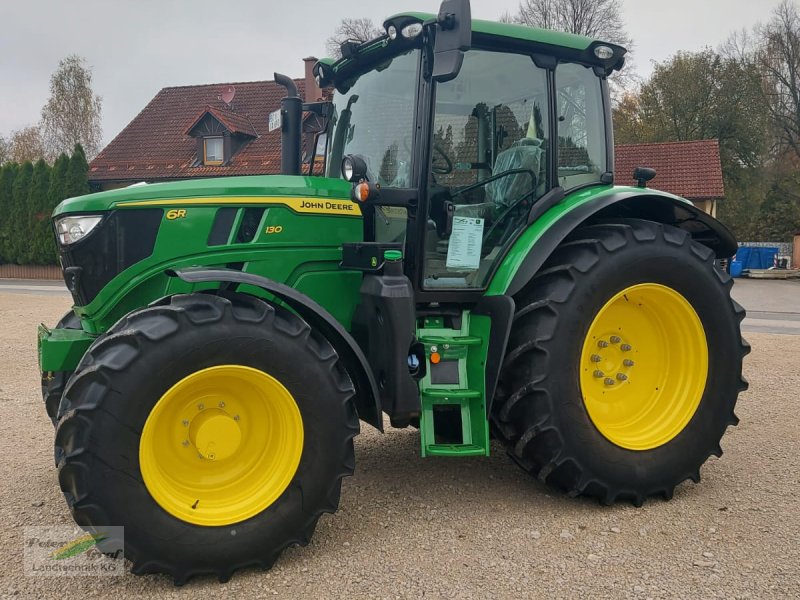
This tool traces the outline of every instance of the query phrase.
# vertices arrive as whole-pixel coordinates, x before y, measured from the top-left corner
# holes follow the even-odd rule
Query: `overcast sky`
[[[217,0],[0,0],[0,136],[36,122],[49,93],[49,78],[61,58],[73,52],[85,57],[93,68],[95,92],[103,97],[103,137],[108,143],[163,86],[272,79],[274,70],[299,78],[303,72],[302,57],[325,55],[325,41],[342,17],[368,17],[379,23],[386,17],[405,10],[438,11],[438,0],[240,0],[236,2]],[[653,61],[662,61],[679,50],[696,50],[723,42],[731,32],[767,19],[777,0],[624,0],[626,27],[634,40],[635,70],[646,77]],[[471,0],[474,18],[496,19],[506,10],[514,12],[520,0]]]

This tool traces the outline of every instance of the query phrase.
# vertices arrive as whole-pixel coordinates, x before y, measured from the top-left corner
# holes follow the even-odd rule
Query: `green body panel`
[[[357,301],[361,275],[339,270],[342,242],[361,241],[363,233],[360,211],[348,198],[350,184],[341,180],[311,177],[258,176],[196,180],[130,187],[66,200],[59,205],[54,214],[102,212],[112,210],[163,209],[164,213],[151,256],[127,268],[111,280],[88,305],[75,308],[85,330],[96,335],[104,332],[122,316],[163,296],[209,288],[208,284],[188,284],[166,274],[166,270],[198,266],[223,268],[232,263],[244,263],[242,271],[262,276],[294,287],[316,300],[347,328]],[[250,242],[236,243],[235,234],[244,213],[240,209],[225,245],[208,246],[208,237],[217,212],[221,208],[265,208],[255,236]],[[186,212],[179,218],[169,218],[169,211],[178,209]],[[258,288],[246,288],[248,292],[261,296],[266,295]]]
[[[484,295],[501,295],[505,293],[519,268],[525,259],[546,231],[561,219],[580,206],[600,199],[605,196],[622,192],[642,193],[642,189],[633,187],[604,185],[598,185],[579,190],[568,195],[559,203],[552,207],[526,229],[519,237],[504,258],[495,273]],[[661,196],[691,205],[690,201],[668,193],[648,188],[646,193],[650,196]]]
[[[94,341],[94,337],[82,330],[64,329],[49,329],[40,324],[38,331],[39,367],[42,372],[69,371],[74,370],[91,343]]]
[[[204,178],[163,183],[139,185],[96,193],[64,200],[55,209],[52,216],[56,217],[64,213],[104,211],[119,207],[124,208],[127,203],[149,200],[168,200],[225,196],[299,196],[319,198],[349,199],[350,184],[342,180],[316,177],[273,175],[215,178]]]

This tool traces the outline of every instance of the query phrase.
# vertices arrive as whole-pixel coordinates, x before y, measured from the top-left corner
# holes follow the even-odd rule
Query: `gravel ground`
[[[51,598],[132,597],[191,598],[209,595],[255,597],[498,598],[790,598],[800,593],[800,429],[797,418],[800,408],[800,336],[749,333],[753,349],[745,367],[752,388],[739,399],[740,425],[724,436],[722,460],[711,458],[702,471],[702,484],[682,483],[671,502],[652,500],[639,509],[626,505],[607,507],[553,493],[521,472],[496,446],[490,459],[420,459],[416,432],[390,429],[383,436],[366,426],[356,441],[357,473],[344,483],[340,512],[323,516],[309,547],[288,549],[270,572],[244,571],[222,586],[212,579],[196,579],[179,589],[163,576],[99,578],[25,577],[22,562],[22,528],[72,522],[59,491],[52,461],[52,430],[40,399],[35,347],[35,325],[41,321],[53,325],[69,305],[68,297],[20,296],[0,292],[0,317],[7,326],[0,343],[0,437],[2,496],[0,511],[0,597]]]

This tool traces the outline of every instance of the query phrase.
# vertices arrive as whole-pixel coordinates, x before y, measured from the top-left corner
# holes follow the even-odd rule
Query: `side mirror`
[[[656,176],[656,172],[654,169],[646,167],[636,167],[633,174],[633,177],[637,182],[638,187],[643,188],[647,187],[647,183],[651,180]]]
[[[472,36],[471,27],[471,10],[469,0],[443,0],[437,19],[434,50],[433,79],[439,82],[445,82],[454,79],[458,74],[462,65],[464,52],[470,49]]]

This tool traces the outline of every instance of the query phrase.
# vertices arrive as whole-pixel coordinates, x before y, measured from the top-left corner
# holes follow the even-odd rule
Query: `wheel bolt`
[[[622,373],[618,373],[616,376],[619,381],[625,381],[628,379],[627,375],[626,375]]]
[[[595,370],[593,374],[595,378],[600,378],[604,377],[604,373],[600,370]]]
[[[204,410],[205,406],[202,403],[198,405],[198,410]]]
[[[599,340],[601,341],[598,341],[598,345],[600,348],[604,348],[608,347],[609,343],[603,340]]]
[[[240,420],[240,416],[238,415],[236,415],[233,417],[234,421],[238,421]]]
[[[612,336],[610,337],[610,341],[612,344],[616,344],[620,342],[621,340],[622,339],[618,336]]]
[[[631,350],[632,349],[630,345],[628,344],[622,344],[620,347],[622,351],[626,352]]]
[[[189,441],[188,440],[184,440],[182,443],[183,446],[186,447],[189,445]]]
[[[609,377],[610,378],[605,378],[604,383],[608,386],[613,386],[615,382],[614,381],[613,379]]]
[[[623,362],[624,366],[629,367],[635,366],[634,365],[634,361],[629,359],[625,359]]]
[[[602,360],[601,356],[597,355],[598,354],[594,354],[592,355],[591,356],[591,361],[596,363],[601,361]]]
[[[182,422],[183,426],[188,427],[189,425],[189,420],[184,419]]]
[[[218,403],[219,408],[223,408],[225,407],[225,403],[222,401]]]

